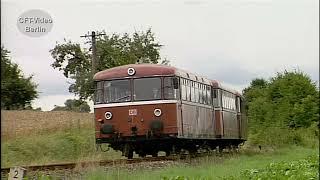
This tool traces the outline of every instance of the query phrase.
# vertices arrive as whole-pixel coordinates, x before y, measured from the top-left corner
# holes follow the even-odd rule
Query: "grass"
[[[95,148],[94,129],[90,128],[85,128],[79,129],[75,128],[61,131],[54,132],[47,134],[41,134],[31,135],[26,137],[22,137],[15,139],[6,140],[1,143],[2,152],[1,155],[1,167],[11,167],[17,165],[27,165],[44,164],[58,162],[70,162],[90,160],[111,159],[120,158],[122,153],[113,151],[103,152],[99,151],[97,152]]]
[[[43,164],[57,162],[88,160],[118,158],[120,157],[119,153],[112,151],[105,153],[100,153],[95,151],[94,128],[93,114],[87,113],[82,113],[63,111],[58,111],[46,112],[25,110],[17,111],[11,111],[1,110],[2,117],[1,130],[1,136],[2,140],[1,145],[1,167],[9,167],[17,165],[28,165]]]
[[[148,180],[159,179],[225,179],[240,179],[242,171],[249,169],[259,169],[264,168],[271,163],[279,163],[285,161],[289,162],[306,158],[310,155],[318,155],[318,149],[314,149],[301,147],[297,146],[293,146],[289,148],[285,148],[272,152],[268,152],[260,153],[256,154],[249,151],[244,151],[240,154],[228,156],[221,160],[220,158],[216,157],[210,157],[199,160],[196,160],[200,162],[194,162],[187,166],[183,167],[178,166],[176,167],[169,167],[161,170],[153,171],[148,171],[142,170],[138,173],[134,172],[126,172],[122,170],[120,172],[116,170],[114,171],[107,171],[107,172],[100,168],[87,172],[84,179],[119,179],[123,180],[130,179]]]

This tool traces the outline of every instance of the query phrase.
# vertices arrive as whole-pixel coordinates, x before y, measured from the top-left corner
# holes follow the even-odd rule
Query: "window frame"
[[[221,106],[223,109],[227,109],[228,110],[237,112],[236,103],[236,99],[237,95],[228,91],[224,90],[225,89],[220,89],[221,91]]]
[[[132,95],[132,102],[147,101],[152,101],[161,100],[165,99],[163,97],[163,76],[151,76],[149,77],[133,78],[132,79],[132,87],[131,85],[132,91],[131,90]],[[154,78],[159,78],[160,80],[160,98],[158,99],[153,99],[145,100],[147,99],[140,100],[136,100],[134,95],[135,91],[135,80],[147,79],[151,79]]]
[[[104,85],[104,81],[95,81],[95,85],[94,96],[94,104],[101,104],[105,103],[104,100],[104,87],[103,89]],[[101,100],[103,100],[98,102],[97,100],[98,92],[98,91],[102,90],[100,91],[102,91],[101,96]],[[101,83],[101,88],[98,89],[98,84]]]
[[[181,85],[180,87],[181,82],[180,77],[176,76],[164,76],[160,79],[162,79],[161,92],[163,101],[164,100],[180,100],[182,98],[181,95]],[[168,98],[166,97],[165,88],[166,88],[165,86],[165,82],[166,78],[177,78],[178,80],[178,89],[174,89],[174,85],[172,84],[173,93],[176,93],[177,97],[176,95],[176,98]]]
[[[118,79],[106,80],[102,81],[103,83],[103,103],[106,104],[117,103],[121,103],[132,102],[133,100],[132,84],[132,80],[127,78],[123,78],[125,79]],[[119,102],[115,101],[106,102],[105,97],[105,83],[109,82],[110,81],[123,81],[126,80],[128,81],[128,85],[130,93],[130,100],[126,101]]]

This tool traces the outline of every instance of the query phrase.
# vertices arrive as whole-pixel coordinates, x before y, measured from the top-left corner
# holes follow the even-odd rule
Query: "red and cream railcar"
[[[148,154],[156,157],[159,151],[165,151],[167,155],[173,152],[178,152],[183,149],[191,152],[195,152],[200,148],[213,148],[218,147],[222,148],[232,145],[238,145],[246,140],[246,121],[243,111],[243,101],[239,93],[222,87],[219,83],[170,66],[150,64],[132,64],[108,69],[97,73],[94,77],[95,83],[95,102],[94,109],[96,128],[96,144],[107,143],[114,149],[122,151],[126,157],[132,158],[134,151],[142,157]]]

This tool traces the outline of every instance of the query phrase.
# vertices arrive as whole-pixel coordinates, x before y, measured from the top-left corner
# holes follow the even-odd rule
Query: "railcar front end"
[[[170,147],[177,135],[177,116],[180,116],[177,112],[178,100],[179,95],[176,78],[172,76],[158,76],[154,77],[141,77],[105,80],[96,82],[96,96],[94,110],[96,125],[96,144],[109,143],[111,148],[122,151],[125,157],[132,158],[134,151],[141,156],[152,155],[157,157],[158,151],[164,151],[170,154]]]

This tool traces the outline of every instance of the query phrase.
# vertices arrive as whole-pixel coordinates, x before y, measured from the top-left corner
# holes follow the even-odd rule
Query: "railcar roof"
[[[133,77],[134,78],[144,77],[157,76],[165,76],[176,75],[185,78],[204,83],[205,84],[211,85],[214,87],[224,89],[231,92],[237,94],[241,94],[236,91],[227,88],[223,86],[219,82],[215,80],[211,80],[202,76],[200,76],[194,73],[191,73],[187,71],[170,66],[158,64],[130,64],[128,65],[118,66],[113,68],[107,69],[99,72],[95,74],[93,79],[97,81],[102,80],[114,79],[125,78]],[[128,74],[128,68],[134,68],[136,72],[135,73],[134,75],[130,76]]]
[[[227,87],[226,87],[219,82],[215,80],[210,81],[212,82],[212,86],[215,88],[219,88],[230,92],[239,96],[241,96],[241,92],[240,94],[238,91],[231,89]]]
[[[158,64],[130,64],[128,65],[118,66],[113,68],[107,69],[99,72],[95,74],[94,79],[95,80],[103,80],[120,78],[133,77],[144,77],[148,76],[175,75],[176,69],[176,68],[169,66],[162,65]],[[128,68],[134,68],[135,70],[135,74],[131,76],[128,75]]]

